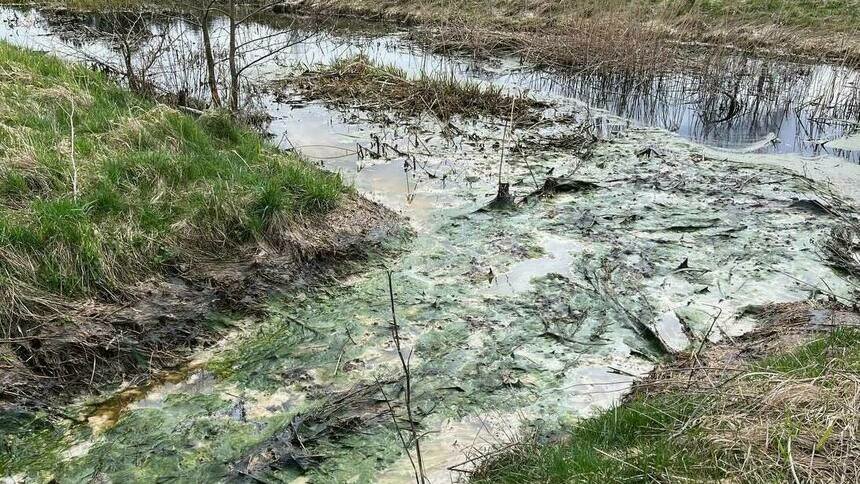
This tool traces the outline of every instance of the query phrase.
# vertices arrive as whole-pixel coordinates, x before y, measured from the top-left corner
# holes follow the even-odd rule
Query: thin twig
[[[516,98],[512,96],[511,103],[511,109],[510,116],[505,125],[503,133],[503,137],[502,141],[500,161],[498,173],[498,186],[501,186],[502,182],[502,173],[505,160],[506,147],[509,127],[512,130],[513,117],[514,113]]]
[[[414,473],[417,483],[420,483],[418,469],[413,458],[406,441],[399,426],[395,412],[390,400],[386,394],[382,385],[378,378],[376,378],[377,384],[390,413],[395,429],[403,447],[406,452]]]
[[[412,390],[410,364],[404,356],[402,351],[401,340],[396,315],[393,288],[392,271],[387,271],[390,301],[390,305],[392,316],[391,333],[405,377],[406,385],[405,403],[410,429],[415,446],[416,457],[418,468],[418,473],[415,480],[419,484],[425,484],[426,478],[420,446],[420,437],[417,430],[413,416],[412,407]],[[409,359],[411,361],[411,350]]]

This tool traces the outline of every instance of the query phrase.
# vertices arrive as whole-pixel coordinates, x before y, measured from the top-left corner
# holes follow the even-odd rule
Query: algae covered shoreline
[[[322,172],[294,154],[279,152],[214,112],[195,119],[158,107],[183,128],[166,137],[121,138],[134,149],[142,145],[173,162],[134,164],[134,178],[184,191],[180,194],[139,192],[141,186],[121,187],[134,203],[122,209],[133,222],[140,206],[179,199],[168,230],[194,233],[181,202],[197,199],[195,189],[213,195],[220,180],[240,180],[231,214],[219,233],[229,234],[201,264],[172,267],[161,289],[138,301],[113,289],[135,316],[165,293],[179,294],[176,307],[155,304],[161,324],[213,325],[220,342],[170,352],[189,363],[141,385],[126,372],[120,386],[36,412],[3,412],[0,476],[23,481],[338,482],[414,482],[418,442],[428,480],[542,481],[664,477],[723,478],[732,475],[719,462],[734,450],[700,445],[698,426],[693,435],[676,433],[704,409],[722,418],[738,410],[737,401],[720,400],[722,407],[661,407],[654,399],[674,399],[674,387],[659,395],[648,373],[693,375],[695,391],[709,392],[719,376],[697,366],[748,340],[754,349],[772,328],[795,328],[807,338],[801,316],[808,315],[813,329],[852,322],[853,205],[826,183],[765,162],[770,141],[738,149],[701,145],[660,128],[642,126],[575,100],[562,92],[488,82],[491,72],[526,69],[504,63],[467,64],[470,77],[397,37],[368,38],[312,39],[266,67],[259,103],[270,117],[272,140],[331,172]],[[786,426],[786,439],[760,445],[760,432],[740,435],[734,440],[756,446],[760,475],[812,475],[801,458],[837,459],[852,441],[832,436],[849,428],[841,413],[829,432],[825,415],[805,414],[815,437]],[[773,372],[768,385],[794,384],[822,366],[854,373],[854,333],[841,330],[775,363],[740,362],[755,371]],[[75,161],[100,175],[80,172],[79,199],[94,182],[109,183],[92,151],[79,150]],[[63,37],[34,30],[14,39],[63,52]],[[257,178],[257,155],[302,168],[301,175],[265,171]],[[112,136],[75,117],[75,145]],[[847,403],[834,396],[848,389],[823,376],[817,402]],[[81,68],[75,68],[73,90],[107,81]],[[200,174],[196,149],[231,169]],[[416,237],[403,239],[392,209],[409,218]],[[58,114],[43,130],[71,139]],[[152,32],[177,32],[184,23],[154,24]],[[335,180],[337,197],[309,186]],[[52,60],[44,83],[66,68]],[[793,311],[769,311],[773,303],[794,302]],[[401,369],[402,358],[410,363],[412,392]],[[65,170],[59,190],[76,193]],[[807,360],[800,375],[784,360]],[[248,31],[265,37],[268,26],[252,24]],[[143,168],[177,170],[171,179]],[[176,308],[190,305],[201,312],[177,315]],[[614,409],[632,388],[634,402]],[[503,185],[511,199],[496,204]],[[731,427],[706,427],[723,437]],[[820,154],[821,162],[849,161]],[[393,315],[400,335],[392,341]],[[89,384],[91,365],[80,379]],[[805,160],[794,154],[772,156]]]

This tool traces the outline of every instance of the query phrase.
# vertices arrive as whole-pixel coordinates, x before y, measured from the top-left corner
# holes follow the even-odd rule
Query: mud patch
[[[337,274],[344,274],[355,268],[350,263],[371,252],[389,237],[397,237],[400,226],[397,217],[380,206],[353,195],[344,200],[342,205],[319,220],[293,226],[282,235],[283,247],[257,249],[257,253],[241,255],[234,260],[204,261],[175,275],[141,284],[129,292],[136,296],[131,302],[120,304],[103,301],[92,301],[71,307],[64,319],[48,322],[26,337],[2,342],[5,365],[4,380],[9,380],[0,393],[6,406],[42,406],[52,402],[53,394],[64,400],[80,391],[125,379],[127,385],[135,386],[162,370],[177,364],[195,348],[212,341],[224,329],[216,313],[231,312],[255,313],[270,298],[289,290],[312,287]],[[127,403],[136,399],[136,395],[118,396]]]

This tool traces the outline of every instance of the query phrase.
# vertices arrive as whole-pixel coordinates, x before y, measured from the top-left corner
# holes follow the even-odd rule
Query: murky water
[[[240,41],[282,33],[249,47],[248,57],[286,43],[295,44],[256,68],[252,76],[283,75],[286,67],[327,63],[362,51],[380,63],[396,66],[414,74],[422,72],[444,73],[547,96],[575,100],[642,125],[660,127],[715,147],[738,148],[766,139],[773,141],[762,145],[758,152],[840,156],[860,163],[860,149],[831,142],[860,128],[860,71],[839,66],[820,64],[804,64],[711,52],[690,53],[690,64],[702,67],[689,73],[661,72],[643,74],[538,71],[519,65],[515,59],[501,59],[485,62],[430,54],[405,41],[403,32],[378,29],[360,33],[340,28],[308,30],[308,23],[291,17],[279,17],[266,24],[251,23],[240,30]],[[118,60],[106,42],[82,42],[80,27],[85,25],[91,39],[117,28],[114,20],[97,15],[72,16],[6,9],[0,9],[0,37],[12,42],[59,53],[82,60],[98,60],[118,67]],[[152,69],[157,82],[169,92],[184,91],[202,98],[206,96],[200,60],[200,29],[182,20],[148,22],[145,26],[158,40],[163,36],[181,40],[165,64]],[[216,18],[211,27],[217,43],[224,43],[225,21]]]
[[[323,437],[307,443],[310,453],[326,457],[304,472],[296,459],[261,465],[295,416],[312,416],[332,406],[332,395],[353,392],[398,375],[399,358],[390,338],[386,267],[394,271],[395,300],[406,351],[411,354],[416,410],[422,426],[428,473],[434,483],[460,479],[481,450],[503,445],[534,428],[549,432],[572,420],[612,406],[661,354],[657,344],[642,336],[642,324],[664,332],[673,345],[685,344],[674,330],[680,321],[698,338],[743,334],[753,323],[742,315],[744,306],[807,298],[817,286],[845,294],[846,285],[818,258],[817,243],[837,221],[794,202],[821,198],[820,187],[773,165],[778,160],[808,160],[782,152],[812,153],[803,140],[841,136],[856,116],[856,72],[825,66],[808,67],[735,59],[747,73],[729,97],[744,106],[731,120],[717,122],[726,100],[706,100],[696,89],[704,78],[691,75],[641,80],[631,87],[622,78],[533,73],[509,60],[480,64],[423,53],[394,33],[338,34],[290,30],[279,41],[302,40],[255,71],[254,78],[277,77],[299,62],[325,62],[360,51],[413,72],[449,72],[532,92],[554,102],[540,128],[514,131],[506,141],[497,119],[460,123],[464,134],[450,137],[430,118],[380,124],[361,111],[335,111],[315,102],[280,103],[265,93],[256,100],[273,117],[269,129],[284,148],[292,147],[352,180],[359,190],[409,217],[418,235],[389,243],[401,255],[371,263],[364,274],[345,280],[327,293],[272,301],[268,317],[246,323],[217,347],[199,354],[191,368],[153,388],[127,390],[135,396],[119,405],[73,406],[67,412],[85,415],[84,422],[58,424],[62,437],[47,445],[21,437],[45,457],[13,473],[18,477],[66,482],[87,480],[212,482],[253,479],[282,482],[410,482],[412,469],[378,400],[361,400],[349,409],[349,426],[334,420],[313,427]],[[112,48],[102,40],[74,44],[67,25],[53,25],[37,13],[0,9],[0,38],[71,57],[116,62]],[[502,176],[519,196],[534,190],[550,174],[593,181],[598,188],[530,202],[511,212],[477,212],[493,196],[501,151],[508,150]],[[570,119],[592,122],[604,138],[587,157],[552,143],[577,129]],[[355,145],[368,145],[372,135],[401,148],[406,157],[357,159]],[[165,68],[159,82],[167,89],[201,92],[200,75]],[[831,164],[850,164],[857,156],[844,149],[813,158]],[[175,22],[151,27],[189,36],[183,48],[193,50],[196,36]],[[403,395],[397,382],[383,386],[396,405]],[[773,131],[781,141],[745,148]],[[271,26],[250,25],[244,36],[273,31]],[[636,155],[649,146],[660,147],[657,156]],[[812,112],[824,122],[814,128],[806,124]]]

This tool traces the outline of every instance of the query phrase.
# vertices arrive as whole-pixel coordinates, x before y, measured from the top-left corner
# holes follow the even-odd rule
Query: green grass
[[[842,31],[855,30],[860,22],[860,3],[856,0],[699,0],[694,8],[713,18],[779,24],[810,28],[836,29]]]
[[[782,354],[771,356],[754,365],[754,370],[765,372],[773,372],[798,378],[820,378],[840,372],[849,373],[860,373],[860,331],[840,329],[804,345],[795,350]]]
[[[44,299],[119,295],[125,285],[142,280],[177,263],[208,255],[222,255],[258,241],[276,242],[295,219],[311,217],[334,208],[345,189],[340,178],[270,148],[260,136],[240,126],[223,113],[211,112],[197,119],[132,94],[97,73],[52,57],[0,44],[0,319],[13,318],[39,307]]]
[[[721,389],[727,394],[710,394],[699,392],[674,392],[638,397],[603,414],[582,421],[566,431],[560,443],[547,444],[527,442],[491,458],[482,465],[472,479],[472,483],[665,482],[712,482],[723,480],[749,482],[779,482],[786,479],[786,453],[792,439],[803,441],[802,436],[816,445],[819,454],[824,454],[825,442],[839,432],[833,426],[845,415],[848,426],[854,426],[851,407],[842,415],[837,409],[846,402],[835,403],[820,395],[802,405],[788,398],[781,408],[755,408],[756,403],[772,397],[772,392],[784,387],[792,395],[790,384],[806,383],[808,378],[822,378],[821,386],[827,387],[842,383],[844,371],[856,375],[860,372],[860,331],[840,329],[787,353],[771,356],[750,366],[748,377]],[[718,443],[726,428],[743,429],[747,422],[771,421],[767,434],[769,448],[757,448],[758,443],[739,440],[732,449]],[[749,392],[747,398],[735,398],[731,394]],[[835,395],[844,397],[844,393],[835,390]],[[819,411],[829,407],[834,409],[829,412]]]
[[[564,435],[565,443],[545,445],[538,443],[527,444],[525,448],[503,454],[481,469],[471,482],[476,483],[554,483],[587,482],[599,483],[629,481],[634,482],[647,482],[647,476],[669,483],[668,477],[693,479],[698,482],[722,479],[725,475],[718,466],[718,454],[692,432],[682,440],[673,438],[673,431],[691,418],[702,403],[691,397],[639,400],[620,406],[597,417],[585,420]]]

